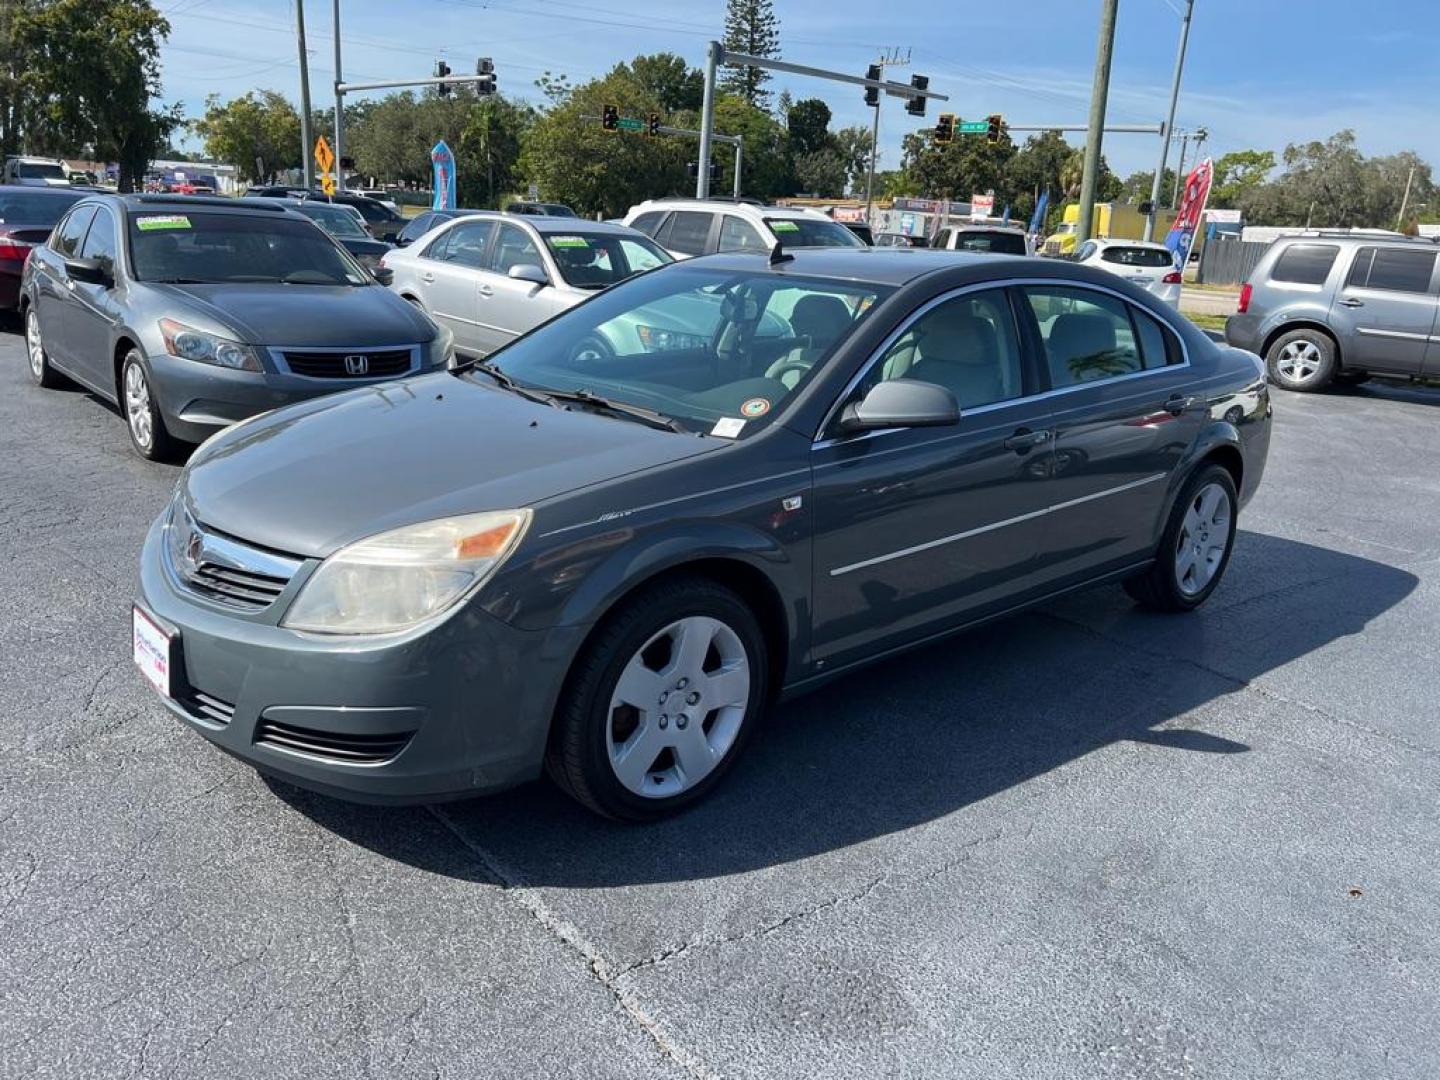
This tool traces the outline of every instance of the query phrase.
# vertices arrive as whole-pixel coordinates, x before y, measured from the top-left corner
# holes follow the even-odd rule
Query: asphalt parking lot
[[[1440,1072],[1440,799],[1440,391],[1368,387],[1324,397],[1277,396],[1274,445],[1264,486],[1245,514],[1228,579],[1199,615],[1143,615],[1115,588],[1100,589],[869,670],[783,709],[714,799],[664,825],[629,829],[598,822],[543,783],[496,798],[429,809],[356,808],[269,783],[174,722],[130,668],[129,603],[139,542],[178,473],[137,459],[115,412],[86,393],[32,387],[12,320],[0,333],[0,1077],[495,1077],[1365,1077],[1432,1077]]]

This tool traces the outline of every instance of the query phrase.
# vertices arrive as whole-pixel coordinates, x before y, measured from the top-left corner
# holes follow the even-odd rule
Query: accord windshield
[[[370,281],[362,269],[313,223],[296,215],[260,212],[241,214],[186,211],[182,212],[163,211],[131,213],[128,226],[133,272],[137,280],[158,283],[216,284],[237,283],[280,283],[297,285],[362,286]]]
[[[766,217],[765,222],[784,247],[862,247],[867,246],[848,229],[832,220],[822,218],[796,217]]]
[[[571,394],[582,391],[672,417],[689,429],[734,437],[761,425],[788,401],[892,289],[871,284],[808,278],[767,272],[740,273],[698,266],[675,266],[628,281],[568,311],[491,355],[492,364],[519,387]]]
[[[555,234],[541,233],[565,281],[571,286],[584,289],[602,289],[640,272],[675,260],[669,254],[645,237],[619,234]]]

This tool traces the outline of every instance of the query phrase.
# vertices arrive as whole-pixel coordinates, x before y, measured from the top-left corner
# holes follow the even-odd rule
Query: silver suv
[[[1317,233],[1277,239],[1262,257],[1240,294],[1237,314],[1226,320],[1226,342],[1264,356],[1272,383],[1289,390],[1314,392],[1334,382],[1358,383],[1374,375],[1397,377],[1440,377],[1440,266],[1440,247],[1433,242],[1387,234]]]

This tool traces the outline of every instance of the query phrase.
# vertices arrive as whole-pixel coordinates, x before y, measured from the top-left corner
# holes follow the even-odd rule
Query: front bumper
[[[186,442],[200,443],[218,430],[263,412],[328,394],[380,384],[392,380],[347,378],[317,379],[276,372],[244,372],[186,360],[161,353],[148,356],[146,362],[150,370],[152,390],[170,434]],[[404,379],[442,369],[424,367],[424,349],[417,370],[396,377]]]
[[[556,698],[582,630],[522,631],[491,617],[473,602],[429,629],[376,639],[328,637],[282,629],[277,621],[317,562],[306,563],[271,607],[253,615],[235,613],[180,588],[164,562],[163,515],[150,529],[142,554],[138,603],[162,629],[176,636],[168,708],[206,739],[262,771],[306,788],[353,801],[387,803],[432,802],[498,791],[538,776]],[[355,760],[355,747],[383,748],[384,760]]]

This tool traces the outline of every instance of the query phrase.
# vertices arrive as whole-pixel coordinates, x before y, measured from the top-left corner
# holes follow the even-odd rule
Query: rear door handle
[[[1047,430],[1036,431],[1022,427],[1004,441],[1004,447],[1023,455],[1033,448],[1042,444],[1048,440],[1051,433]]]
[[[1364,301],[1356,298],[1347,297],[1342,298],[1337,301],[1341,305],[1353,308],[1364,307]]]
[[[426,284],[433,284],[435,279],[433,273],[425,272],[421,277],[422,282]]]
[[[477,292],[482,297],[492,297],[494,292],[493,288],[487,284],[482,284],[477,285]]]
[[[1180,395],[1175,395],[1165,400],[1164,407],[1171,415],[1179,416],[1193,406],[1197,400],[1193,397]]]

